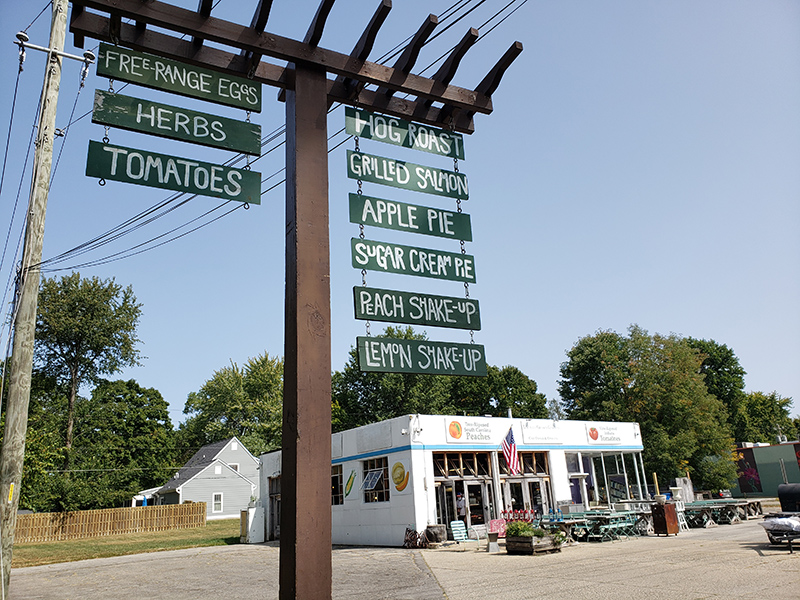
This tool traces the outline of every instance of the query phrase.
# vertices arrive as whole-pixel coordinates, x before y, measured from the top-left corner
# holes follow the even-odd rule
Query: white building
[[[465,494],[468,525],[487,524],[507,510],[535,510],[539,512],[588,508],[590,504],[614,502],[629,498],[641,499],[645,474],[641,460],[642,440],[638,423],[623,423],[429,415],[407,415],[332,435],[332,542],[338,544],[400,546],[408,526],[422,532],[428,525],[443,524],[457,519],[457,494]],[[267,540],[279,537],[281,452],[261,455],[261,494]],[[511,475],[500,444],[512,428],[519,457],[519,473]]]

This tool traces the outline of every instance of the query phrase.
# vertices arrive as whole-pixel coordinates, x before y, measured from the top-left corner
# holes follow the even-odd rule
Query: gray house
[[[157,505],[172,504],[180,504],[189,501],[207,503],[207,520],[239,517],[241,509],[246,509],[252,498],[257,498],[259,493],[258,480],[259,461],[242,444],[236,437],[203,446],[166,484],[154,492],[153,496]]]

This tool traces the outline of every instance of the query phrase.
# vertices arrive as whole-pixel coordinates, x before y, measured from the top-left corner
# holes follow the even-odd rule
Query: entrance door
[[[456,499],[455,482],[450,481],[437,482],[436,492],[437,490],[437,515],[439,523],[449,525],[450,522],[458,519],[456,507]]]
[[[485,484],[482,482],[475,482],[465,483],[468,511],[469,525],[482,525],[487,523],[489,519],[489,508],[488,504],[485,500],[486,495]]]

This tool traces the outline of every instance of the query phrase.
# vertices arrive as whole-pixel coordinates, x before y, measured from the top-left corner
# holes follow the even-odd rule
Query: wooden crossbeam
[[[522,42],[516,41],[511,46],[476,88],[476,91],[487,96],[492,96],[497,89],[505,72],[519,55],[523,49]]]
[[[372,50],[379,31],[386,19],[392,7],[392,0],[382,0],[353,50],[350,55],[351,61],[362,63],[368,58]],[[351,96],[355,96],[364,86],[353,80],[339,75],[336,80],[337,83],[343,83]]]
[[[439,83],[443,85],[448,85],[455,75],[458,68],[465,54],[475,43],[479,36],[478,30],[474,28],[470,28],[445,61],[440,68],[432,78]],[[421,99],[417,112],[421,113],[429,108],[433,104],[432,100]],[[450,112],[445,113],[450,116]]]
[[[438,71],[433,75],[433,79],[442,83],[447,84],[452,80],[465,54],[475,43],[479,36],[478,30],[474,28],[470,28],[442,65]]]
[[[260,33],[264,33],[271,9],[273,0],[259,0],[251,22],[251,28]],[[262,56],[263,55],[257,53],[249,52],[242,50],[241,54],[247,58],[247,66],[246,71],[247,77],[253,78]]]
[[[405,75],[408,75],[415,65],[421,50],[423,46],[438,23],[438,18],[430,13],[394,64],[394,73],[393,80],[397,81]],[[383,94],[389,99],[396,91],[390,87],[381,87],[378,92]]]
[[[251,28],[259,32],[263,32],[265,30],[271,9],[273,0],[259,0],[259,1],[251,21]]]
[[[321,39],[325,24],[335,1],[336,0],[322,0],[315,16],[304,39],[304,42],[312,47],[316,47]]]
[[[153,53],[168,58],[233,74],[241,75],[246,65],[246,57],[205,45],[195,54],[191,42],[148,29],[141,36],[133,25],[122,23],[119,40],[120,44],[138,51]],[[382,112],[405,119],[413,118],[427,124],[442,126],[445,122],[439,109],[433,108],[418,116],[416,112],[418,103],[412,100],[391,98],[385,105]],[[74,32],[104,41],[111,41],[108,32],[108,18],[85,11],[71,26]],[[374,105],[377,96],[375,91],[363,90],[357,98],[352,98],[342,82],[329,80],[328,91],[330,101],[353,105],[357,101],[362,108]],[[254,80],[275,87],[283,89],[291,85],[290,77],[286,75],[284,67],[261,61],[253,76]],[[468,134],[473,132],[472,117],[459,120],[455,123],[455,131]]]
[[[434,80],[412,74],[405,74],[390,67],[367,61],[354,65],[350,56],[318,47],[312,48],[307,44],[272,34],[262,34],[250,28],[211,17],[204,19],[194,12],[157,1],[142,3],[138,0],[72,0],[78,4],[97,10],[111,12],[112,5],[116,14],[144,22],[151,26],[182,33],[196,34],[206,40],[293,63],[302,62],[321,65],[330,73],[345,76],[360,82],[390,89],[398,93],[405,93],[478,113],[489,114],[492,110],[491,100],[485,95],[451,85],[440,87]],[[88,36],[99,39],[108,39],[108,17],[85,12],[71,24],[71,31],[80,36]],[[182,45],[177,53],[175,44],[168,54],[164,44],[158,47],[148,47],[146,39],[152,31],[148,29],[138,42],[132,35],[122,35],[123,27],[119,37],[120,42],[140,50],[200,64]],[[276,82],[259,77],[257,72],[254,77],[268,84],[286,88],[287,81]],[[239,71],[225,67],[226,72],[242,75],[244,70],[243,64]]]
[[[203,17],[206,18],[210,16],[213,6],[213,0],[198,0],[198,4],[197,13]],[[203,45],[204,41],[201,37],[193,37],[192,41],[196,52]]]
[[[412,39],[398,58],[394,66],[394,69],[402,72],[408,74],[416,63],[420,50],[438,23],[438,19],[434,14],[429,14]]]

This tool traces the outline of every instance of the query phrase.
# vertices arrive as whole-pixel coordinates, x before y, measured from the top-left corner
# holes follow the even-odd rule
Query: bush
[[[544,535],[544,531],[535,529],[530,523],[523,521],[511,521],[506,526],[506,536],[519,537],[531,537],[535,536],[542,537],[536,533],[541,531],[541,535]]]

